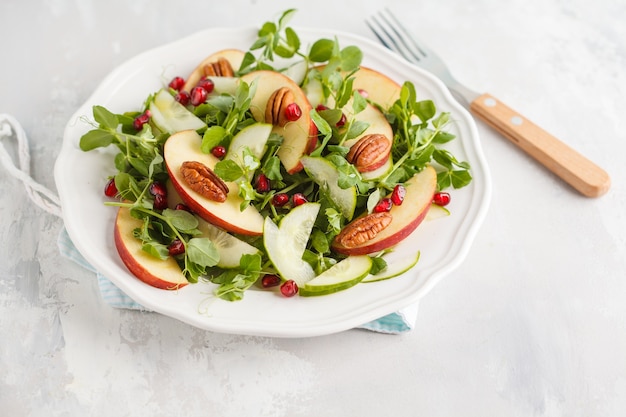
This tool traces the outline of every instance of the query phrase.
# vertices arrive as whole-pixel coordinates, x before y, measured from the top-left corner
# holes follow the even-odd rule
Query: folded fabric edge
[[[120,289],[111,281],[108,278],[97,271],[86,261],[73,244],[65,228],[62,228],[57,239],[57,243],[61,255],[96,274],[98,285],[102,299],[109,305],[116,308],[128,309],[146,311],[151,311],[135,301]],[[398,334],[413,330],[417,316],[418,308],[418,302],[405,308],[372,321],[356,327],[357,328],[388,334]]]

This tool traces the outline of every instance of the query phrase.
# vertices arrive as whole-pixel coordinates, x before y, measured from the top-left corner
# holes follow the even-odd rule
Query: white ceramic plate
[[[140,108],[148,95],[156,91],[175,75],[187,76],[199,61],[211,53],[224,48],[236,48],[247,50],[256,38],[256,28],[244,29],[211,29],[143,53],[120,66],[107,76],[89,99],[79,108],[66,127],[63,144],[55,166],[55,179],[62,203],[65,225],[72,240],[85,259],[133,299],[147,308],[201,328],[217,332],[280,337],[301,337],[328,334],[349,329],[391,313],[418,301],[443,277],[459,265],[466,255],[487,209],[490,196],[490,181],[474,122],[466,110],[456,103],[442,83],[431,75],[411,65],[374,42],[350,34],[300,28],[296,29],[304,45],[320,38],[338,38],[342,46],[358,45],[364,53],[363,65],[379,70],[400,83],[408,79],[414,83],[419,97],[433,99],[440,111],[450,111],[454,120],[450,130],[459,137],[450,148],[458,159],[470,161],[474,179],[470,186],[453,192],[450,217],[423,223],[409,238],[398,245],[394,257],[414,256],[416,249],[421,251],[421,258],[417,266],[402,276],[386,281],[358,285],[348,290],[327,296],[285,298],[271,291],[249,290],[241,302],[228,302],[213,298],[211,284],[189,285],[178,291],[159,290],[146,285],[130,274],[119,258],[113,242],[113,226],[116,209],[104,205],[103,186],[108,176],[115,173],[112,161],[114,149],[83,152],[78,148],[79,138],[90,129],[84,118],[92,119],[92,105],[102,105],[114,112],[122,112]]]

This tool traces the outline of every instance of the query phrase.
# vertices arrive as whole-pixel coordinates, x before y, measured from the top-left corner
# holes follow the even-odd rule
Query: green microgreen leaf
[[[169,256],[169,252],[167,246],[153,241],[151,241],[142,245],[141,249],[153,257],[162,260],[166,260]]]
[[[219,161],[215,166],[214,169],[215,174],[219,176],[223,180],[227,182],[234,181],[238,179],[244,175],[244,171],[235,161],[228,159]]]
[[[446,125],[449,121],[450,114],[446,112],[441,112],[432,122],[433,126],[436,128],[441,128]],[[434,103],[433,106],[434,108]]]
[[[218,125],[214,125],[206,129],[203,135],[201,146],[202,153],[210,153],[213,148],[221,143],[227,137],[228,133],[224,127]]]
[[[332,137],[333,132],[331,127],[327,121],[316,111],[314,109],[309,113],[312,119],[318,129],[319,133],[323,136],[321,144],[310,154],[313,156],[321,156],[323,150],[328,142]]]
[[[210,267],[216,265],[219,261],[219,254],[215,246],[211,240],[207,238],[196,237],[189,240],[186,246],[186,255],[190,261],[203,267]]]
[[[356,90],[354,90],[352,96],[352,107],[355,114],[357,114],[364,110],[367,106],[367,101],[365,97],[360,93]]]
[[[364,133],[370,125],[370,124],[364,121],[360,121],[356,120],[351,123],[350,123],[348,131],[346,134],[346,139],[352,139],[357,137]]]
[[[309,59],[313,62],[319,63],[328,61],[331,57],[333,53],[335,42],[329,39],[320,39],[315,41],[311,47],[309,54]]]
[[[436,106],[432,100],[424,100],[422,101],[418,101],[413,104],[413,111],[419,118],[423,122],[429,120],[435,116],[436,112]],[[433,126],[437,127],[433,121]]]
[[[223,271],[222,273],[214,277],[210,278],[211,282],[219,285],[215,290],[215,295],[220,298],[231,301],[239,300],[243,298],[244,292],[254,284],[262,273],[261,260],[261,256],[257,254],[252,255],[247,254],[241,256],[239,267]]]
[[[322,254],[329,253],[330,249],[330,244],[327,236],[324,232],[319,229],[313,229],[311,236],[311,245],[318,253]]]
[[[372,261],[372,267],[370,270],[370,274],[375,275],[381,272],[387,268],[387,262],[380,256],[374,256],[376,257],[371,257]]]
[[[296,9],[292,8],[284,11],[281,15],[278,21],[278,30],[283,30],[281,29],[286,28],[286,26],[296,13]]]
[[[106,129],[116,129],[119,124],[118,116],[111,112],[102,106],[97,105],[93,107],[93,116],[95,121],[99,124],[101,128]]]
[[[185,210],[174,210],[170,208],[163,210],[162,214],[169,222],[173,227],[181,231],[187,232],[197,228],[199,223],[197,218],[192,214]]]
[[[341,67],[343,71],[349,72],[353,71],[358,70],[363,58],[363,54],[360,48],[356,46],[347,46],[341,50]]]
[[[280,167],[281,167],[280,159],[274,155],[268,158],[263,165],[262,170],[269,180],[282,180],[283,178]]]
[[[343,218],[340,212],[334,208],[327,208],[324,212],[328,222],[329,227],[330,227],[329,231],[331,231],[338,234],[342,227],[342,220]]]
[[[107,130],[95,129],[89,131],[83,135],[80,139],[79,146],[82,151],[90,151],[97,148],[102,147],[106,147],[113,143],[115,136]]]

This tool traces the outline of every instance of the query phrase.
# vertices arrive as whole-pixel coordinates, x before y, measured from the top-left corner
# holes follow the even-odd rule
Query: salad
[[[343,46],[333,39],[320,39],[305,47],[288,23],[296,10],[285,11],[276,22],[263,23],[256,40],[247,51],[228,49],[213,52],[190,73],[174,77],[146,98],[143,107],[117,115],[101,106],[93,106],[92,129],[81,137],[80,146],[83,151],[115,145],[119,151],[113,161],[117,172],[105,185],[106,204],[118,208],[114,232],[116,249],[129,271],[149,285],[171,290],[204,280],[215,284],[215,295],[226,300],[240,300],[251,286],[280,291],[284,296],[317,296],[344,290],[356,284],[392,278],[417,264],[419,252],[402,264],[388,265],[384,256],[413,231],[429,214],[446,214],[451,190],[466,186],[472,179],[468,162],[457,160],[444,146],[456,137],[446,130],[451,115],[438,111],[432,100],[419,100],[410,81],[399,85],[381,73],[362,66],[362,51],[356,46]]]

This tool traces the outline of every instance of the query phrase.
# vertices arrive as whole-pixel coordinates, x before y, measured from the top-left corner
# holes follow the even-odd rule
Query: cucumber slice
[[[299,294],[302,296],[311,296],[324,295],[340,291],[351,287],[359,283],[368,275],[372,265],[372,261],[370,257],[366,255],[351,256],[339,262],[313,279],[308,282],[300,289]]]
[[[268,256],[280,276],[287,280],[294,280],[300,287],[315,277],[315,273],[311,265],[302,259],[309,238],[315,221],[320,209],[320,204],[311,202],[303,204],[294,208],[283,218],[278,226],[272,221],[270,217],[266,217],[264,222],[263,241]]]
[[[387,254],[382,257],[387,263],[387,267],[382,271],[375,275],[368,275],[360,282],[367,283],[382,281],[396,277],[406,272],[415,266],[418,262],[420,258],[420,251],[413,257],[405,257],[393,256],[393,252]]]
[[[339,173],[336,167],[329,161],[321,157],[315,157],[305,156],[301,158],[301,162],[308,175],[321,187],[326,189],[330,197],[342,214],[347,220],[351,220],[354,214],[357,202],[357,194],[355,186],[344,189],[340,187],[338,183],[339,177]]]
[[[175,100],[173,96],[167,91],[161,88],[157,93],[149,106],[151,114],[151,120],[159,130],[172,134],[184,130],[198,130],[206,127],[206,123],[196,116],[184,106]]]
[[[273,127],[271,124],[261,123],[256,123],[244,128],[235,135],[230,143],[228,151],[225,156],[225,159],[230,159],[242,164],[244,155],[244,149],[247,148],[257,159],[261,160],[265,152],[267,143]]]
[[[306,77],[308,70],[308,62],[305,60],[301,60],[292,64],[286,68],[282,73],[293,80],[296,84],[301,85]]]
[[[316,78],[310,78],[307,83],[303,88],[303,90],[312,106],[314,109],[318,104],[322,104],[324,102],[324,98],[323,87],[320,81]]]

